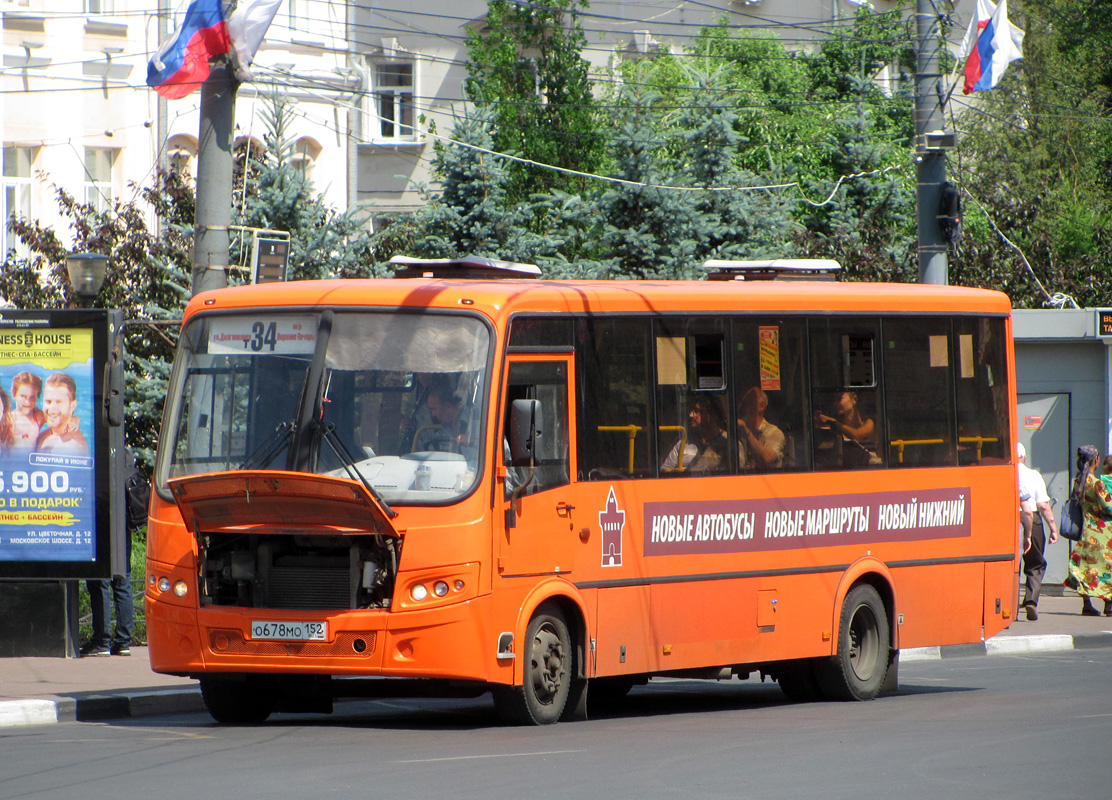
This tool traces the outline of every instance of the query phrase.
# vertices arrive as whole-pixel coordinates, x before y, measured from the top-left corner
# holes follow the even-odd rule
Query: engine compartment
[[[390,608],[401,543],[396,537],[373,534],[355,535],[332,535],[315,532],[250,532],[215,532],[199,534],[199,585],[201,605],[298,610],[332,610]]]

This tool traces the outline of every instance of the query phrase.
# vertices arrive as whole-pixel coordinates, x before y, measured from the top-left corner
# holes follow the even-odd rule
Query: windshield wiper
[[[283,450],[287,448],[292,440],[297,427],[296,423],[285,421],[278,424],[274,432],[250,453],[238,469],[263,469]]]
[[[316,423],[315,426],[323,439],[329,445],[333,452],[343,464],[347,473],[352,479],[361,482],[372,496],[382,508],[390,519],[396,518],[397,514],[374,488],[362,473],[356,467],[356,462],[351,452],[336,432],[336,426],[332,423]]]

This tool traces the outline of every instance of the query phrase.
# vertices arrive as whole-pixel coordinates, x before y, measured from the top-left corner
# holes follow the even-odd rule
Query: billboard
[[[122,569],[122,498],[118,453],[122,447],[122,385],[121,335],[121,314],[105,310],[1,310],[0,315],[0,578],[21,580],[97,578],[109,577]],[[109,405],[115,403],[115,413],[109,413]]]

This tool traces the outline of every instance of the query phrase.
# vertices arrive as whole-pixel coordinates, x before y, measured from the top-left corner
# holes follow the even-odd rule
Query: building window
[[[115,0],[85,0],[85,13],[90,14],[109,14],[114,12]]]
[[[414,141],[417,137],[414,103],[415,67],[414,62],[391,62],[374,64],[373,118],[371,132],[372,140]]]
[[[306,15],[306,8],[307,2],[304,0],[287,0],[286,6],[290,30],[291,32],[302,31],[306,29],[305,23],[307,22]]]
[[[116,151],[108,148],[85,148],[85,202],[92,207],[95,212],[104,213],[110,209],[114,200],[113,177],[113,169],[116,157]]]
[[[168,165],[170,170],[183,178],[193,178],[193,165],[194,165],[197,153],[197,145],[196,140],[189,136],[183,135],[178,135],[171,138],[167,144]]]
[[[21,249],[17,239],[8,230],[8,221],[12,218],[24,218],[28,219],[32,217],[31,195],[31,182],[32,166],[35,156],[35,150],[29,147],[5,146],[3,150],[3,202],[2,215],[3,229],[0,239],[3,244],[3,254],[13,247]]]
[[[296,143],[290,160],[295,169],[302,173],[307,180],[311,181],[313,167],[322,150],[321,146],[309,138],[301,138]]]

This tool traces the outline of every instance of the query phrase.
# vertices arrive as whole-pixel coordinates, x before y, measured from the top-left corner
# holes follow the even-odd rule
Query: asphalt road
[[[73,797],[274,798],[336,797],[463,800],[685,798],[845,798],[850,799],[1107,797],[1112,746],[1112,648],[1035,655],[955,658],[902,665],[900,694],[865,703],[789,704],[773,682],[659,682],[633,691],[622,710],[602,718],[541,728],[502,728],[487,697],[471,700],[394,700],[341,704],[332,716],[277,715],[258,727],[226,728],[199,714],[4,729],[0,734],[0,796],[6,800]]]

